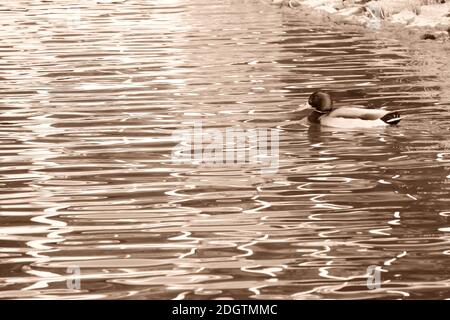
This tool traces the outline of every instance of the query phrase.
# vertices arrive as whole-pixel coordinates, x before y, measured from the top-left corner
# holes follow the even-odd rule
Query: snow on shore
[[[402,25],[409,28],[417,28],[423,30],[433,30],[432,34],[425,34],[424,37],[430,39],[449,39],[450,29],[450,0],[374,0],[370,1],[362,0],[272,0],[272,3],[288,6],[292,8],[303,7],[308,7],[328,13],[354,23],[365,25],[372,28],[378,28],[384,24],[393,24]]]

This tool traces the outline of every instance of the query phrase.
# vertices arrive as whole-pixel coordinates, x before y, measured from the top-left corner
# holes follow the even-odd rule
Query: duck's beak
[[[312,107],[308,104],[310,103],[305,102],[307,103],[301,104],[300,103],[298,110],[302,110],[309,109]]]

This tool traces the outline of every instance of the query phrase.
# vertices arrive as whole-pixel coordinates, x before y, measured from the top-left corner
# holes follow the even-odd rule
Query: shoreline
[[[336,23],[358,25],[376,31],[382,31],[391,30],[397,36],[401,37],[405,35],[409,38],[413,37],[412,41],[423,40],[427,40],[436,41],[445,44],[450,44],[450,0],[396,0],[395,2],[386,0],[371,1],[359,0],[271,0],[271,4],[286,7],[292,10],[312,10],[319,15],[323,15],[331,19]]]
[[[449,99],[450,85],[448,81],[450,73],[450,0],[446,0],[447,4],[435,4],[433,5],[449,9],[448,17],[449,25],[441,24],[437,24],[433,21],[433,26],[423,24],[419,25],[410,23],[409,25],[390,21],[396,14],[392,14],[386,19],[380,20],[376,23],[370,22],[372,18],[368,18],[361,9],[356,10],[355,8],[361,8],[361,3],[366,2],[363,4],[386,1],[389,0],[371,1],[363,1],[351,0],[352,3],[345,8],[339,10],[335,9],[330,9],[329,3],[340,4],[343,0],[267,0],[275,4],[293,12],[298,11],[298,14],[312,15],[320,19],[327,19],[334,27],[338,26],[355,28],[367,33],[372,33],[375,38],[387,38],[394,39],[407,48],[418,69],[421,70],[423,75],[432,76],[440,79],[443,98]],[[426,21],[423,13],[419,21]],[[346,15],[342,15],[340,11],[345,9]],[[442,10],[441,15],[447,15],[446,11]],[[433,20],[430,16],[426,19]],[[396,0],[398,1],[405,2],[405,0]],[[350,2],[350,0],[344,0],[345,2]]]

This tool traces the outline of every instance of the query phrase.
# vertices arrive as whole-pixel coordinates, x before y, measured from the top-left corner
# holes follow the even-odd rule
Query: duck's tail
[[[394,125],[398,124],[401,120],[402,118],[398,112],[392,112],[388,113],[381,118],[381,120],[390,125]]]

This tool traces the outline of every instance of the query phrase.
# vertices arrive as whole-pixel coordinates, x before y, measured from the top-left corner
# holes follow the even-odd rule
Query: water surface
[[[445,60],[432,61],[390,37],[350,27],[334,25],[327,20],[249,0],[63,1],[5,1],[0,6],[2,44],[0,48],[1,87],[0,112],[0,298],[56,298],[211,299],[228,298],[253,299],[373,299],[450,298],[450,225],[449,188],[450,68]],[[280,142],[278,171],[262,175],[257,164],[213,166],[173,163],[170,156],[177,143],[171,135],[177,130],[189,128],[200,120],[205,128],[267,128],[279,131]],[[318,88],[329,89],[339,105],[362,104],[375,108],[400,111],[408,116],[398,127],[372,130],[337,130],[309,126],[298,108]],[[367,284],[369,266],[377,266],[381,272],[381,288],[369,291]],[[74,290],[66,285],[73,268],[81,268],[81,290]]]

